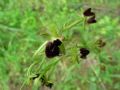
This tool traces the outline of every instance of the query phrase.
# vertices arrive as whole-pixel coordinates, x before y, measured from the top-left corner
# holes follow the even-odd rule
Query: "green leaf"
[[[65,54],[65,48],[63,43],[59,46],[61,53],[61,54]]]

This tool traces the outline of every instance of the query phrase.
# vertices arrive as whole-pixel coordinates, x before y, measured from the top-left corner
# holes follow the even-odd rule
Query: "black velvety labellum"
[[[80,58],[81,58],[85,59],[90,52],[89,50],[85,48],[81,48],[80,51]]]
[[[52,58],[56,56],[59,56],[60,52],[60,48],[58,47],[63,43],[58,39],[54,40],[53,42],[49,42],[46,44],[45,53],[48,58]]]
[[[95,16],[96,16],[94,12],[91,12],[91,8],[88,8],[88,9],[84,11],[83,15],[87,17],[88,17],[86,21],[88,24],[96,23],[97,22],[95,18]]]
[[[94,16],[96,14],[93,12],[91,12],[91,8],[88,8],[88,9],[84,11],[83,15],[86,16]]]
[[[88,25],[89,24],[96,23],[97,22],[95,18],[95,16],[93,16],[91,17],[87,20]]]
[[[61,45],[63,43],[58,39],[57,39],[53,41],[53,44],[57,46]]]

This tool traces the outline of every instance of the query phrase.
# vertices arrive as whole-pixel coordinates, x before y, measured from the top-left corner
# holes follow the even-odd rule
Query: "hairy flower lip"
[[[58,39],[57,39],[53,41],[49,41],[46,45],[45,51],[46,57],[51,58],[56,57],[54,56],[59,56],[60,54],[60,50],[59,46],[63,43]]]
[[[91,16],[93,17],[90,17],[87,21],[88,24],[95,23],[97,22],[95,18],[95,16]]]
[[[86,23],[90,24],[95,23],[97,22],[95,18],[95,13],[91,11],[91,8],[87,8],[89,9],[86,9],[83,13],[84,16],[88,17],[86,21]]]
[[[87,49],[85,48],[80,48],[80,56],[81,54],[80,58],[86,59],[87,55],[91,52]]]
[[[54,45],[58,46],[62,44],[62,42],[58,39],[57,39],[53,41]]]
[[[91,12],[91,8],[89,8],[85,10],[83,14],[85,16],[94,16],[96,14],[93,12]]]

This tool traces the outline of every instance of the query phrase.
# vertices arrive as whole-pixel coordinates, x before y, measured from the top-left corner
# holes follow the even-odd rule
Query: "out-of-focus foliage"
[[[41,90],[47,90],[42,88],[41,83],[37,78],[34,82],[29,81],[29,77],[33,76],[37,73],[46,74],[47,78],[54,84],[51,90],[112,90],[119,90],[120,88],[120,38],[120,9],[119,11],[120,4],[120,0],[0,0],[0,90],[20,90],[21,87],[24,90],[37,90],[38,87],[41,86]],[[58,57],[51,59],[46,58],[44,52],[45,45],[46,41],[52,40],[55,38],[61,38],[62,35],[64,38],[62,49],[65,54],[60,57]],[[90,6],[96,14],[97,23],[90,25],[84,31],[83,22],[83,11]],[[90,55],[88,55],[88,59],[84,60],[79,58],[79,47],[84,46],[90,49]],[[102,49],[97,48],[95,44],[96,40],[100,38],[106,41],[106,46]],[[66,29],[65,27],[77,22],[78,21],[82,21],[73,27]],[[93,73],[91,69],[88,69],[92,67],[95,71]],[[81,41],[84,36],[85,42]]]

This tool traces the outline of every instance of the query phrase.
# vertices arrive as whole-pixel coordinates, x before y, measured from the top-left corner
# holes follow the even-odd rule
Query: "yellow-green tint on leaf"
[[[107,32],[107,30],[103,29],[102,28],[100,32],[102,33],[100,34],[106,34]]]
[[[118,32],[117,35],[120,36],[120,32]]]
[[[33,90],[36,90],[41,84],[40,80],[38,79],[40,78],[36,78],[34,81],[33,88]]]
[[[59,47],[62,54],[65,54],[65,49],[64,44],[61,44]]]
[[[51,35],[53,37],[58,37],[59,35],[59,33],[57,25],[53,24],[51,24],[48,29],[48,31]]]

